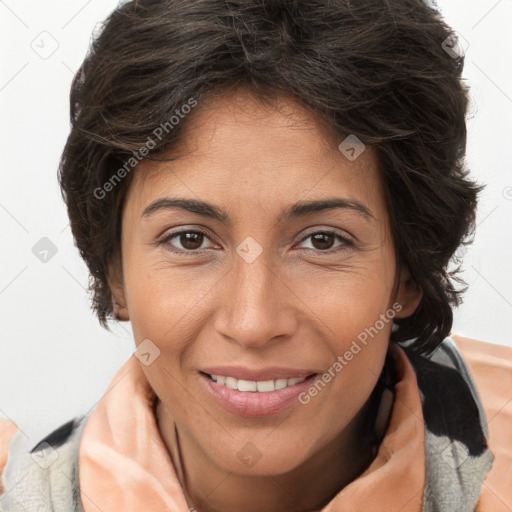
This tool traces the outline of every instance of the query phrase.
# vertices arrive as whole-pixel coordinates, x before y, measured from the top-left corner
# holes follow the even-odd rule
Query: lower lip
[[[298,396],[308,388],[316,375],[312,375],[300,383],[278,390],[266,392],[245,392],[231,389],[214,381],[201,372],[199,375],[214,398],[224,409],[235,414],[248,417],[257,417],[268,416],[280,412],[293,404],[298,402]]]

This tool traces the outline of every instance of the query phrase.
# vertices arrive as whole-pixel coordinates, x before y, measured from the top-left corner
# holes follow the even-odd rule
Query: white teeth
[[[260,392],[264,392],[273,391],[275,390],[274,381],[272,380],[268,380],[266,381],[259,381],[255,384],[257,384],[257,391]]]
[[[231,389],[246,392],[266,392],[283,389],[287,387],[295,385],[305,380],[305,378],[295,378],[260,381],[251,381],[218,375],[211,375],[212,380]]]
[[[233,389],[237,389],[237,379],[236,379],[232,377],[226,377],[226,382],[225,384],[228,388]]]
[[[287,387],[287,379],[277,379],[275,382],[275,389],[282,389],[286,387]]]
[[[238,382],[237,387],[239,391],[257,391],[257,386],[256,381],[248,381],[240,379],[238,379]]]

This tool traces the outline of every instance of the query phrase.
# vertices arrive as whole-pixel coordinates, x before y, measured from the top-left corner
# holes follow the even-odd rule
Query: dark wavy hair
[[[133,173],[122,173],[124,179],[113,182],[114,174],[152,140],[151,149],[144,157],[150,159],[176,142],[186,119],[156,138],[155,134],[193,98],[199,103],[215,92],[244,85],[265,102],[284,94],[320,116],[340,138],[352,133],[376,151],[383,179],[398,265],[405,264],[423,295],[415,314],[399,320],[390,340],[400,342],[417,337],[412,348],[422,354],[434,350],[451,331],[453,319],[452,307],[460,304],[465,284],[459,276],[460,267],[448,270],[456,249],[473,236],[478,193],[483,187],[470,179],[464,165],[468,92],[461,79],[465,56],[453,50],[455,35],[435,8],[417,0],[137,0],[120,5],[106,20],[93,39],[86,58],[73,79],[70,98],[71,130],[61,158],[58,178],[68,211],[74,240],[89,269],[93,306],[102,326],[109,329],[107,319],[113,317],[112,294],[107,280],[109,265],[120,258],[121,211]]]

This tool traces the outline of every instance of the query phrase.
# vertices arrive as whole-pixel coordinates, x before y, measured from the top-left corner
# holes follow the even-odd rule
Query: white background
[[[94,406],[115,373],[132,353],[134,345],[129,324],[119,324],[111,334],[102,329],[92,313],[86,288],[88,279],[86,267],[74,246],[57,180],[58,161],[69,131],[68,98],[72,77],[84,58],[93,29],[118,3],[110,0],[0,0],[0,72],[1,154],[0,225],[2,229],[0,276],[0,417],[11,417],[37,443],[39,434],[87,411]],[[472,88],[472,103],[468,121],[468,167],[479,181],[488,184],[479,206],[477,235],[465,258],[465,278],[470,286],[463,306],[456,311],[453,332],[486,341],[512,346],[509,320],[512,315],[512,228],[512,140],[511,133],[512,101],[511,40],[512,0],[443,0],[438,3],[443,16],[468,43],[464,76]],[[58,252],[46,263],[41,262],[31,250],[42,237],[50,238]],[[43,54],[55,49],[52,55]]]

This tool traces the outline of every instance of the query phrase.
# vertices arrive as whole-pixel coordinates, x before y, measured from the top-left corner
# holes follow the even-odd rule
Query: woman
[[[452,309],[463,294],[448,266],[457,248],[472,234],[479,187],[464,170],[467,93],[460,80],[464,60],[439,13],[418,0],[348,2],[231,0],[144,0],[125,3],[109,17],[74,80],[71,95],[72,130],[63,153],[59,177],[77,247],[91,271],[94,309],[104,327],[109,317],[131,322],[137,350],[113,378],[102,400],[90,412],[65,424],[32,447],[6,423],[3,435],[2,511],[40,510],[71,511],[342,511],[498,511],[512,508],[509,472],[511,441],[502,435],[510,428],[511,350],[451,335]]]

